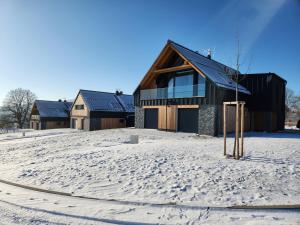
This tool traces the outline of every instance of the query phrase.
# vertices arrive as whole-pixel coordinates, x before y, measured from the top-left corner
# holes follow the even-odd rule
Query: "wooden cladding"
[[[168,67],[170,68],[158,69],[153,72],[155,73],[166,73],[178,71],[188,69],[192,69],[193,67],[189,65],[180,65],[182,66]]]
[[[158,119],[158,129],[160,129],[176,131],[176,113],[177,107],[175,106],[169,106],[165,107],[161,107],[159,108]]]
[[[121,118],[101,118],[101,129],[107,129],[120,128],[124,128],[126,127],[126,123],[125,119]]]
[[[195,109],[199,108],[199,105],[170,105],[166,106],[145,106],[142,108],[147,109],[158,109],[158,129],[174,131],[177,131],[177,117],[178,109],[183,109],[181,108],[190,109]]]

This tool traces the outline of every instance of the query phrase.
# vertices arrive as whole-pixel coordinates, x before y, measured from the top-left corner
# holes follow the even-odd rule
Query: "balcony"
[[[205,97],[205,83],[202,84],[185,86],[179,86],[162,88],[150,89],[141,90],[140,95],[140,100],[146,100],[165,99],[184,98],[201,97]]]

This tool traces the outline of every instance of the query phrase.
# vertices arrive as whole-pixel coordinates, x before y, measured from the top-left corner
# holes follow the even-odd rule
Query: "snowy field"
[[[178,205],[212,207],[242,205],[277,205],[300,204],[300,133],[279,133],[275,134],[259,133],[248,133],[245,142],[246,157],[238,161],[224,158],[223,153],[223,139],[219,138],[180,133],[163,132],[155,130],[137,129],[128,128],[86,132],[64,129],[28,132],[24,138],[21,133],[15,134],[0,134],[0,174],[2,179],[46,189],[66,192],[75,195],[80,195],[105,199],[115,199],[121,201],[149,203],[153,204],[158,203]],[[293,224],[297,217],[282,216],[278,221],[276,216],[271,216],[264,222],[277,224]],[[240,225],[242,213],[232,218],[228,216],[223,221]],[[128,143],[130,134],[138,134],[140,139],[139,144],[132,144]],[[5,213],[10,216],[9,206],[0,206],[0,214]],[[177,217],[170,217],[167,221],[171,224],[176,223],[181,224]],[[189,214],[185,213],[186,220],[181,222],[198,221],[192,215],[189,221]],[[229,138],[228,148],[232,150],[233,139]],[[151,221],[151,216],[147,215],[151,223],[157,223],[157,219]],[[213,215],[201,222],[212,220]],[[6,200],[3,196],[0,191],[0,200]],[[164,213],[160,218],[168,217]]]

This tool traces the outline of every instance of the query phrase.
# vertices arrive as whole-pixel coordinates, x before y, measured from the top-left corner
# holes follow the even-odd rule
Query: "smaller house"
[[[70,119],[69,114],[72,103],[73,102],[69,102],[60,100],[56,101],[36,100],[34,103],[31,113],[30,118],[30,128],[38,130],[50,129],[63,128],[69,128],[70,126]]]
[[[71,128],[80,129],[88,131],[116,128],[130,127],[134,126],[134,111],[133,96],[124,94],[121,92],[112,93],[96,91],[86,90],[79,90],[79,91],[71,108],[70,116],[71,118]]]

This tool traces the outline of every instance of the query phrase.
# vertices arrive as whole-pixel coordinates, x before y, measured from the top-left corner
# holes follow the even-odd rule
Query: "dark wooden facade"
[[[268,131],[275,131],[284,129],[285,116],[285,103],[286,81],[276,74],[274,73],[259,73],[255,74],[244,74],[240,76],[240,80],[239,82],[251,92],[251,96],[248,97],[246,102],[248,110],[253,114],[251,118],[254,122],[251,122],[251,126],[252,130],[261,131],[267,130]]]

